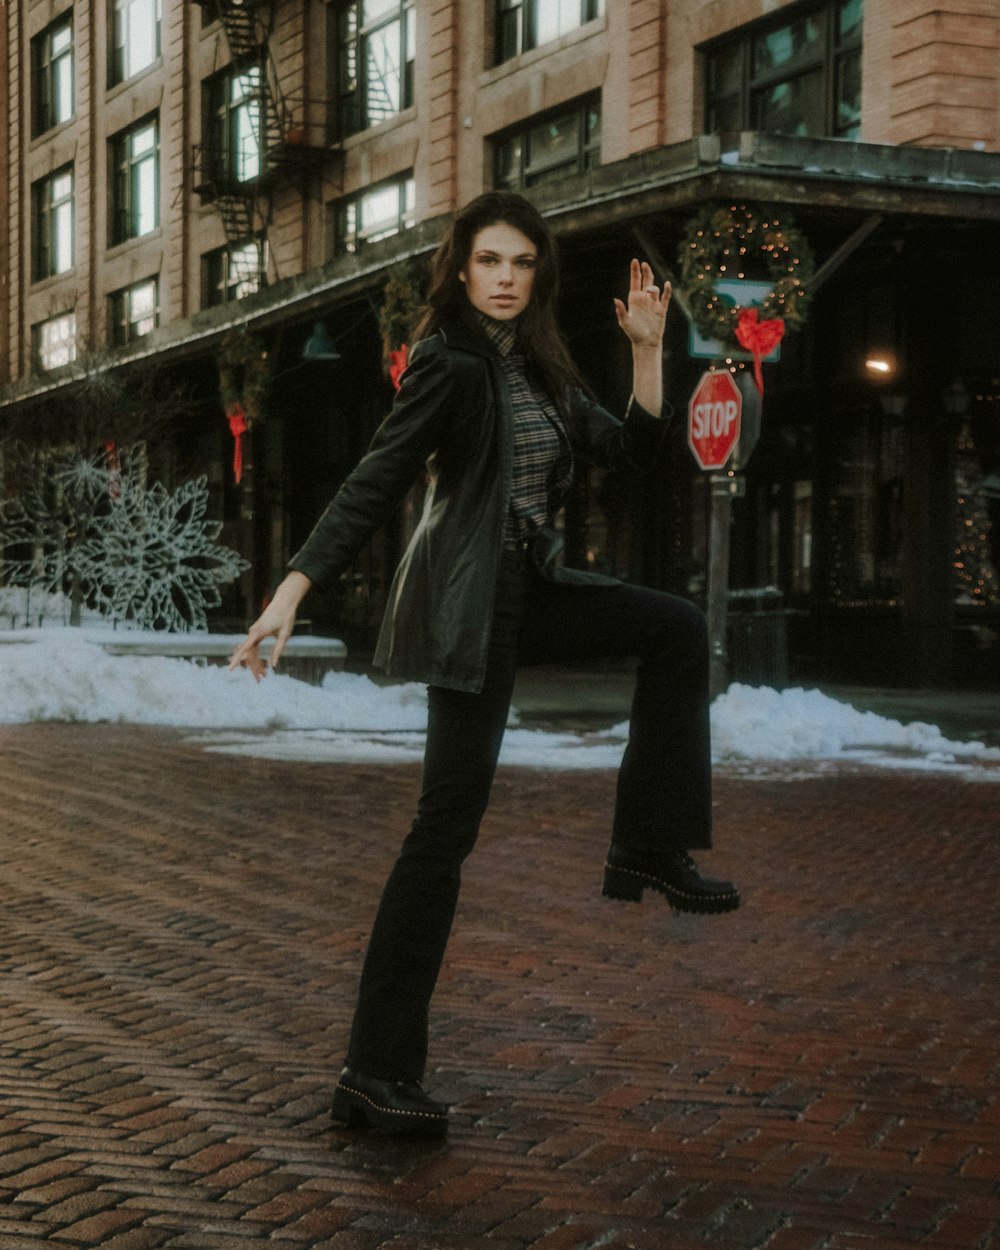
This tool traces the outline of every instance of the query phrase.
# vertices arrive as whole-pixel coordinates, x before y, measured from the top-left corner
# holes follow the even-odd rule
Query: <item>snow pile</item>
[[[247,755],[299,760],[392,762],[420,760],[426,721],[426,695],[422,684],[380,686],[364,676],[332,671],[318,687],[275,673],[256,684],[248,673],[174,658],[107,655],[99,643],[121,635],[90,629],[50,629],[0,633],[0,724],[47,720],[165,725],[213,732],[197,737],[206,748]],[[858,710],[814,690],[776,690],[735,685],[716,700],[711,711],[715,759],[759,762],[856,760],[883,765],[945,769],[1000,764],[1000,749],[947,740],[932,724],[905,724]],[[500,760],[506,764],[561,769],[618,767],[628,729],[624,723],[594,734],[555,733],[518,727],[514,712]]]
[[[244,671],[229,673],[223,665],[204,666],[185,660],[161,657],[109,656],[100,647],[101,632],[53,628],[30,633],[0,634],[0,724],[43,720],[112,722],[206,728],[313,728],[345,730],[423,730],[426,723],[425,688],[415,684],[381,688],[362,675],[330,673],[321,688],[273,672],[258,684]]]
[[[848,751],[897,751],[913,753],[946,762],[960,756],[1000,759],[1000,750],[985,748],[982,743],[953,742],[945,738],[936,726],[917,721],[906,725],[870,712],[864,712],[830,698],[817,690],[791,689],[781,691],[735,684],[716,699],[712,709],[713,750],[718,759],[753,759],[786,760],[832,758]]]

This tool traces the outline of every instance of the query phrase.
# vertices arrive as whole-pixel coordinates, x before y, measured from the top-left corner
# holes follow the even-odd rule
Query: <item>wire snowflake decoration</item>
[[[234,551],[217,543],[221,522],[209,520],[207,478],[190,480],[171,492],[161,483],[146,486],[147,460],[144,447],[138,446],[123,453],[103,452],[89,460],[70,452],[28,453],[21,465],[23,488],[19,496],[0,505],[0,547],[8,585],[29,587],[46,593],[69,592],[109,619],[131,622],[140,627],[178,632],[207,629],[207,610],[221,604],[221,589],[250,565]]]
[[[236,553],[216,543],[222,523],[205,519],[209,497],[206,477],[186,482],[171,493],[160,482],[147,489],[138,489],[127,478],[102,523],[77,549],[77,564],[99,611],[110,618],[130,620],[146,628],[178,631],[207,629],[207,610],[221,603],[220,587],[234,580],[249,564]]]

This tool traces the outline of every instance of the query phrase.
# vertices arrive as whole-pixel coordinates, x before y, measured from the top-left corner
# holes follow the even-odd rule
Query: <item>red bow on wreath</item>
[[[754,377],[759,392],[763,394],[763,378],[761,364],[761,357],[771,352],[782,339],[785,328],[785,322],[780,318],[758,321],[758,308],[752,307],[743,310],[739,316],[735,330],[735,337],[743,348],[753,353],[754,361]]]
[[[398,350],[389,351],[389,375],[395,390],[399,390],[403,373],[407,367],[409,350],[408,346],[405,342]]]
[[[231,433],[234,439],[233,473],[235,484],[241,483],[243,460],[243,452],[242,448],[243,436],[250,427],[242,405],[236,402],[227,412],[227,416]]]

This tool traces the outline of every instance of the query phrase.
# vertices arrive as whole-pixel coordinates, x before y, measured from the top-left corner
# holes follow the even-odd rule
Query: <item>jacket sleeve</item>
[[[289,567],[303,573],[321,589],[329,586],[391,514],[421,472],[428,457],[440,443],[459,400],[460,379],[456,374],[454,359],[431,340],[415,348],[390,413],[377,430],[366,454],[345,480],[300,549],[289,562]]]
[[[572,427],[578,441],[576,449],[585,457],[603,468],[614,470],[623,469],[640,473],[651,468],[662,443],[673,410],[665,402],[662,417],[654,417],[631,397],[623,422],[581,392],[577,392],[574,398]]]

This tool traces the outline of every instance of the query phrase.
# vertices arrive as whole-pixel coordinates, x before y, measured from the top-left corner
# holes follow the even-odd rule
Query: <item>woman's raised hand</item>
[[[662,341],[667,313],[672,293],[671,283],[667,282],[662,289],[656,283],[652,269],[649,264],[633,258],[630,265],[630,278],[627,304],[615,297],[614,304],[618,322],[635,347],[658,347]]]

